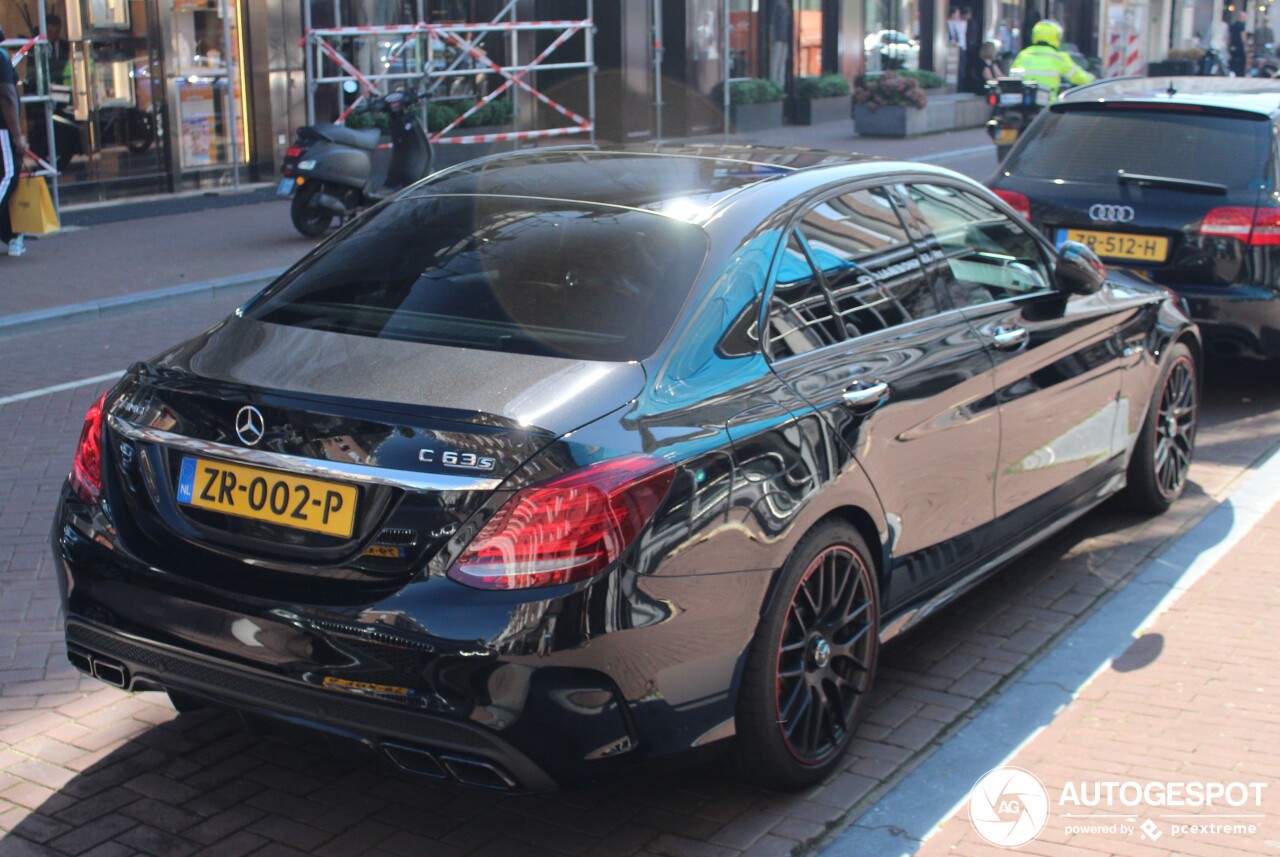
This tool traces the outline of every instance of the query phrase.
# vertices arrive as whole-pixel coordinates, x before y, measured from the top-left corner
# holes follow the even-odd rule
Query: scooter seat
[[[338,144],[369,150],[375,150],[380,142],[381,132],[376,128],[357,130],[334,124],[318,124],[311,127],[312,132],[323,139]]]

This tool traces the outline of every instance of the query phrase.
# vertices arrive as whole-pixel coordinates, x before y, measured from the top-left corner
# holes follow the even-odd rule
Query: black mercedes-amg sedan
[[[358,740],[409,771],[491,789],[534,791],[590,782],[700,747],[728,748],[747,774],[780,788],[810,784],[836,768],[861,715],[882,644],[1112,495],[1154,514],[1183,492],[1192,455],[1199,397],[1199,334],[1167,290],[1110,274],[1084,245],[1053,246],[980,185],[938,167],[808,151],[693,147],[652,151],[569,149],[497,156],[434,174],[349,224],[221,323],[131,370],[89,412],[51,536],[65,605],[68,658],[79,668],[123,689],[168,691],[177,707],[212,703]]]

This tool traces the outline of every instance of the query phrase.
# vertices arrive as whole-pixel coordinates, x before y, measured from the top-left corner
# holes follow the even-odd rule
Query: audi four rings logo
[[[1127,223],[1133,221],[1135,214],[1134,209],[1128,206],[1109,204],[1094,204],[1089,208],[1088,213],[1091,220],[1099,222]]]
[[[265,432],[265,420],[260,411],[254,406],[246,405],[237,412],[235,423],[235,428],[237,435],[244,444],[251,446],[256,445],[261,439]]]

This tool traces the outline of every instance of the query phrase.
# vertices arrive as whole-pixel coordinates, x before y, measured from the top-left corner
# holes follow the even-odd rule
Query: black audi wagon
[[[349,224],[222,322],[132,369],[89,412],[51,536],[65,605],[67,652],[75,666],[123,689],[168,691],[177,706],[216,704],[358,740],[411,772],[497,790],[535,791],[588,782],[698,748],[730,748],[750,776],[782,788],[812,783],[836,767],[863,710],[881,644],[1117,492],[1132,506],[1159,513],[1183,491],[1195,441],[1201,348],[1197,332],[1165,288],[1113,276],[1079,243],[1057,250],[982,186],[941,168],[809,151],[694,147],[651,151],[558,150],[498,156],[437,173]]]
[[[1068,91],[1029,127],[987,184],[1057,243],[1072,239],[1089,244],[1108,264],[1129,267],[1135,275],[1172,288],[1185,299],[1189,314],[1200,326],[1208,352],[1225,356],[1280,358],[1280,88],[1277,80],[1205,77],[1166,77],[1103,81]]]

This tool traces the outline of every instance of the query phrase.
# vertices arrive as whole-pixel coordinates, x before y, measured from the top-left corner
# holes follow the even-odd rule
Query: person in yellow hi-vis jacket
[[[1015,58],[1011,67],[1011,74],[1019,75],[1025,80],[1034,81],[1050,91],[1050,101],[1055,101],[1064,78],[1073,85],[1080,85],[1094,81],[1094,76],[1078,66],[1070,56],[1059,49],[1063,32],[1060,24],[1049,18],[1035,24],[1032,30],[1032,44],[1020,52]]]

